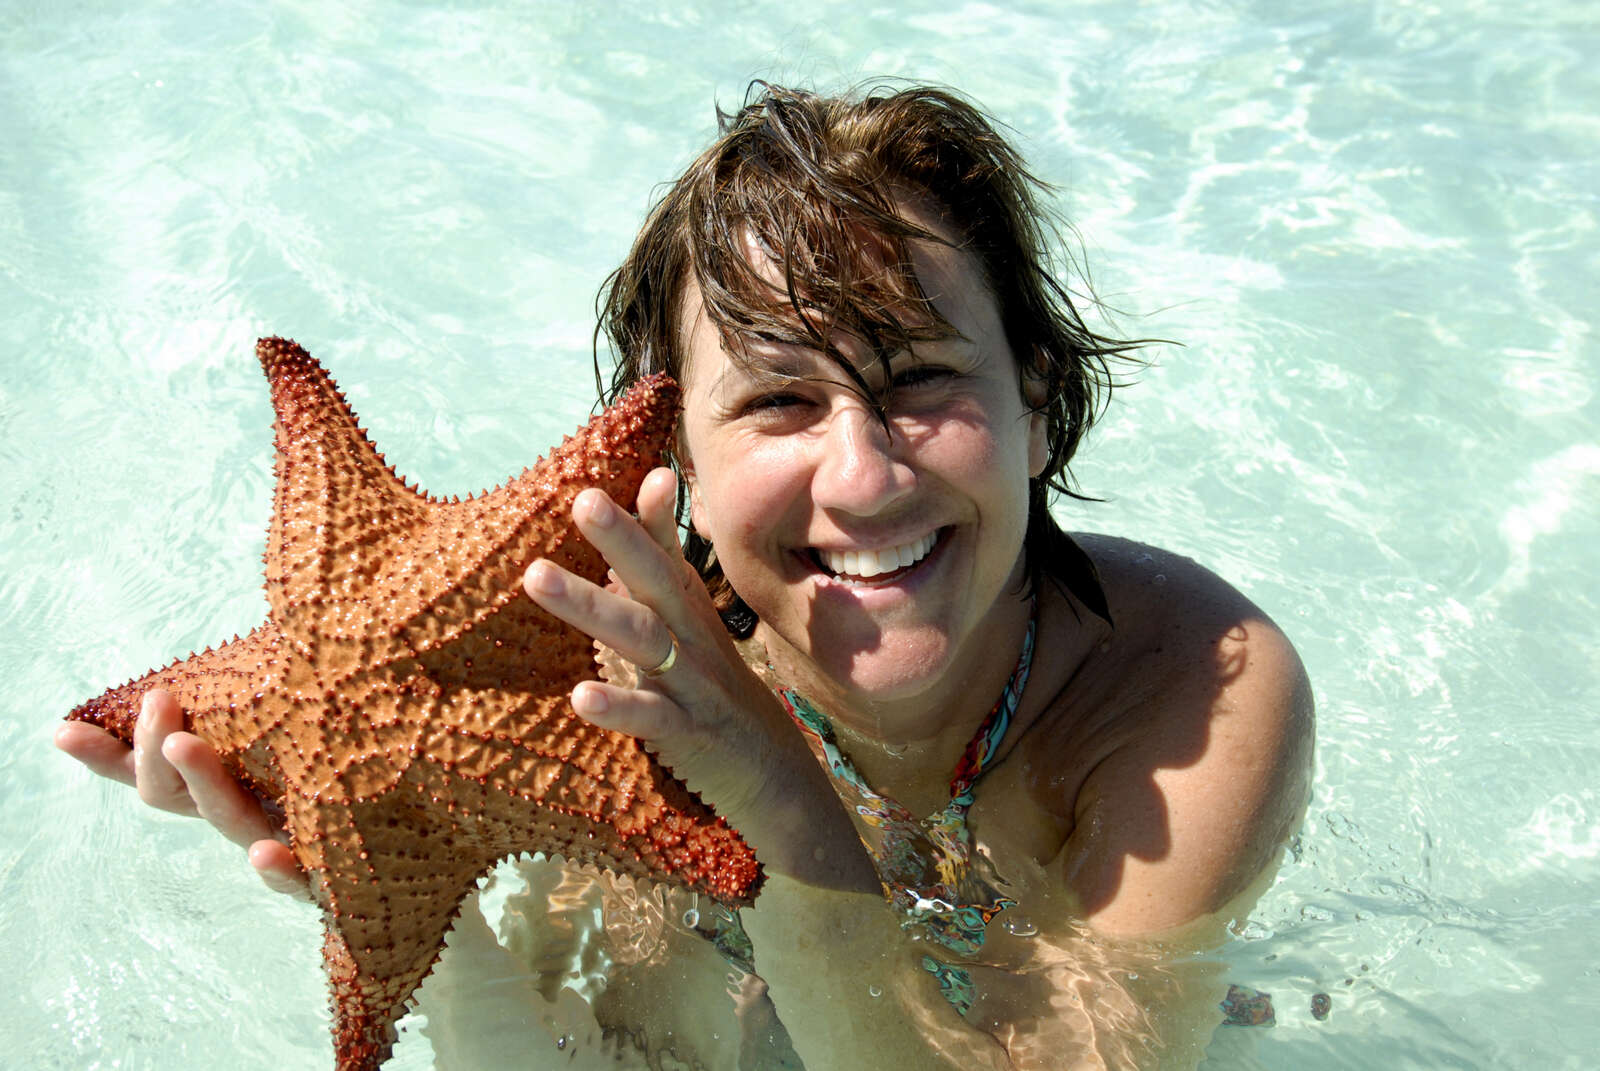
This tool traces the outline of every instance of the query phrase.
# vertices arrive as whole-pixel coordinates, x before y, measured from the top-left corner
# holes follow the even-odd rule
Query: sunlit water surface
[[[1129,333],[1177,339],[1117,402],[1081,456],[1083,488],[1107,500],[1070,509],[1071,526],[1123,533],[1192,554],[1238,584],[1290,631],[1316,682],[1320,730],[1315,795],[1291,856],[1230,949],[1233,977],[1274,995],[1277,1027],[1218,1034],[1211,1067],[1578,1068],[1600,1051],[1596,965],[1600,840],[1596,577],[1600,491],[1595,322],[1600,31],[1588,0],[1522,5],[1479,3],[1239,3],[812,4],[524,5],[157,3],[9,5],[0,14],[0,674],[0,953],[8,994],[0,1030],[5,1065],[32,1068],[307,1067],[327,1064],[326,1016],[314,913],[261,890],[237,853],[195,823],[158,819],[49,748],[51,725],[76,702],[174,655],[252,628],[264,611],[258,568],[270,498],[270,409],[250,348],[258,334],[292,334],[329,362],[388,457],[431,490],[474,491],[518,470],[588,412],[593,292],[624,251],[652,195],[713,133],[713,103],[735,104],[752,76],[836,85],[874,74],[957,84],[1007,122],[1078,228],[1095,285]],[[410,1023],[394,1066],[430,1067],[429,1041]],[[553,1048],[531,1066],[565,1066],[573,1053]],[[1326,1022],[1310,1015],[1315,993],[1331,998]]]

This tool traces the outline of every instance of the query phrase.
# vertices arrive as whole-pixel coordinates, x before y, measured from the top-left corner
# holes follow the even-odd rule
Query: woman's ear
[[[1028,409],[1028,459],[1030,478],[1037,478],[1042,474],[1049,459],[1049,452],[1046,386],[1043,378],[1032,369],[1027,369],[1023,371],[1021,385],[1024,403]],[[1042,360],[1037,360],[1034,368],[1038,367]]]
[[[1048,440],[1048,423],[1044,411],[1035,411],[1028,414],[1028,458],[1030,478],[1038,478],[1044,471],[1049,457]]]

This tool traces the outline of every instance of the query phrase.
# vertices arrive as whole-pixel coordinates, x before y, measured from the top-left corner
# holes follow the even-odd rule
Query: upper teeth
[[[931,533],[911,543],[883,549],[854,551],[836,551],[819,549],[817,553],[823,565],[832,573],[858,577],[870,577],[894,571],[919,561],[931,550],[936,541],[937,533]]]

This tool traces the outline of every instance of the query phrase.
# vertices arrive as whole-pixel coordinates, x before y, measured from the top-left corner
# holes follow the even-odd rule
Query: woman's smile
[[[853,586],[881,586],[901,579],[923,562],[933,550],[939,538],[939,531],[932,531],[914,540],[880,548],[844,549],[810,548],[808,554],[817,568],[836,581]]]

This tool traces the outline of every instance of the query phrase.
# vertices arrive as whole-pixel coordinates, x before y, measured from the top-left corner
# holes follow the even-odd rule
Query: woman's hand
[[[171,694],[156,688],[144,695],[131,749],[107,731],[84,722],[66,722],[56,730],[54,744],[100,776],[134,786],[145,804],[176,814],[203,818],[230,840],[247,849],[249,860],[263,881],[275,891],[309,900],[307,882],[288,846],[276,838],[279,828],[257,798],[227,774],[214,750],[194,734],[182,730],[183,716]]]
[[[742,832],[767,868],[813,885],[876,892],[878,880],[849,819],[820,766],[774,696],[738,655],[700,580],[681,555],[674,511],[676,479],[668,468],[649,473],[639,489],[637,521],[598,489],[585,490],[574,501],[573,518],[581,533],[605,556],[617,581],[604,589],[542,559],[528,568],[523,586],[541,607],[609,647],[641,669],[637,687],[597,681],[579,683],[571,695],[574,711],[593,724],[640,738],[663,763]],[[675,650],[670,667],[656,675],[645,672],[662,665]]]

